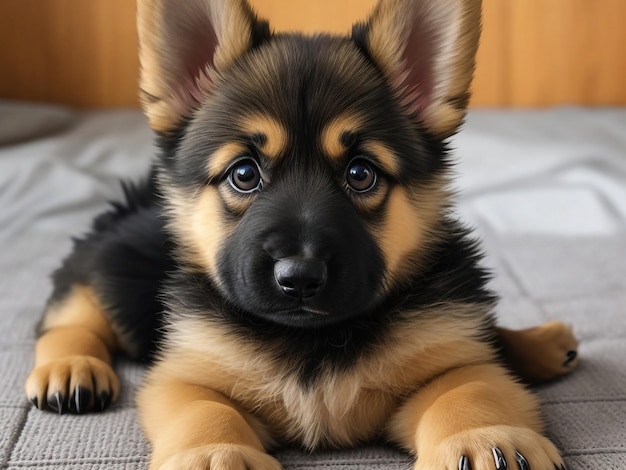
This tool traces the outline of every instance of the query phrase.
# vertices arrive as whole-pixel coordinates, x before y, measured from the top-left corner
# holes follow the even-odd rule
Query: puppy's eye
[[[376,185],[377,179],[377,175],[371,164],[364,160],[359,158],[355,158],[349,163],[346,174],[346,182],[351,189],[356,192],[366,192],[372,189]]]
[[[257,164],[254,160],[247,158],[237,162],[231,167],[228,179],[232,187],[236,190],[243,193],[249,193],[261,188],[262,184],[261,174]]]

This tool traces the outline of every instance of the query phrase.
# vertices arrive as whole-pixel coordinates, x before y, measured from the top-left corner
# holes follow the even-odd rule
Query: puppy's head
[[[480,0],[382,0],[366,23],[355,25],[351,37],[272,34],[266,22],[259,20],[244,0],[139,0],[139,20],[142,104],[152,127],[160,134],[163,147],[161,178],[170,216],[170,227],[178,241],[179,253],[189,268],[206,273],[231,305],[241,313],[292,326],[321,326],[371,313],[382,300],[420,269],[439,234],[446,202],[446,161],[444,140],[455,132],[464,117],[480,28]]]

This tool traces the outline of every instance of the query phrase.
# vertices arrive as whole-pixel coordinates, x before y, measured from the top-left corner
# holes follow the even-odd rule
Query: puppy
[[[38,330],[35,366],[26,383],[26,393],[36,407],[80,413],[103,410],[119,396],[119,382],[111,366],[114,353],[154,360],[137,400],[143,425],[153,447],[150,469],[279,469],[281,464],[266,452],[282,444],[309,449],[352,446],[381,436],[417,455],[415,469],[555,469],[564,465],[555,446],[544,436],[537,401],[516,377],[532,382],[554,379],[576,365],[576,341],[567,327],[556,322],[519,332],[497,328],[493,315],[496,298],[486,287],[487,273],[479,266],[480,250],[451,212],[447,139],[457,131],[466,113],[480,30],[481,0],[381,0],[367,21],[354,26],[351,36],[274,34],[244,0],[138,0],[142,105],[159,144],[159,157],[145,182],[126,188],[126,198],[99,217],[53,277],[54,290]]]

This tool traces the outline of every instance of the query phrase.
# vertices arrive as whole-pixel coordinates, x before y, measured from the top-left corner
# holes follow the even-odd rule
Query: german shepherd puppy
[[[281,464],[266,452],[285,443],[309,449],[352,446],[381,436],[417,455],[415,469],[551,469],[564,466],[556,447],[543,436],[537,400],[516,378],[537,382],[559,377],[575,366],[577,342],[566,325],[555,322],[520,332],[497,328],[492,314],[496,298],[487,288],[478,247],[451,212],[447,139],[458,130],[466,111],[480,29],[481,0],[381,0],[367,21],[354,26],[351,36],[272,34],[267,22],[259,19],[245,0],[139,0],[138,5],[142,104],[160,147],[159,158],[145,183],[126,187],[126,200],[95,219],[91,232],[76,242],[74,251],[54,275],[54,290],[38,330],[35,366],[26,383],[26,394],[38,408],[80,413],[103,410],[119,396],[119,382],[111,366],[113,353],[155,359],[137,399],[144,428],[154,448],[150,469],[279,469]]]

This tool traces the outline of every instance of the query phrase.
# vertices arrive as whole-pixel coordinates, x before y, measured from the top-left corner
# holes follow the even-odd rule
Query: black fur
[[[91,287],[105,308],[113,324],[123,333],[125,341],[121,344],[126,353],[139,359],[147,359],[151,356],[159,340],[163,311],[160,295],[163,282],[175,268],[175,262],[171,255],[172,244],[164,229],[164,219],[156,189],[154,171],[147,180],[139,185],[124,185],[125,201],[112,203],[112,209],[95,218],[90,234],[74,241],[74,250],[59,269],[53,274],[54,289],[49,304],[61,301],[68,295],[73,286],[82,285]]]

